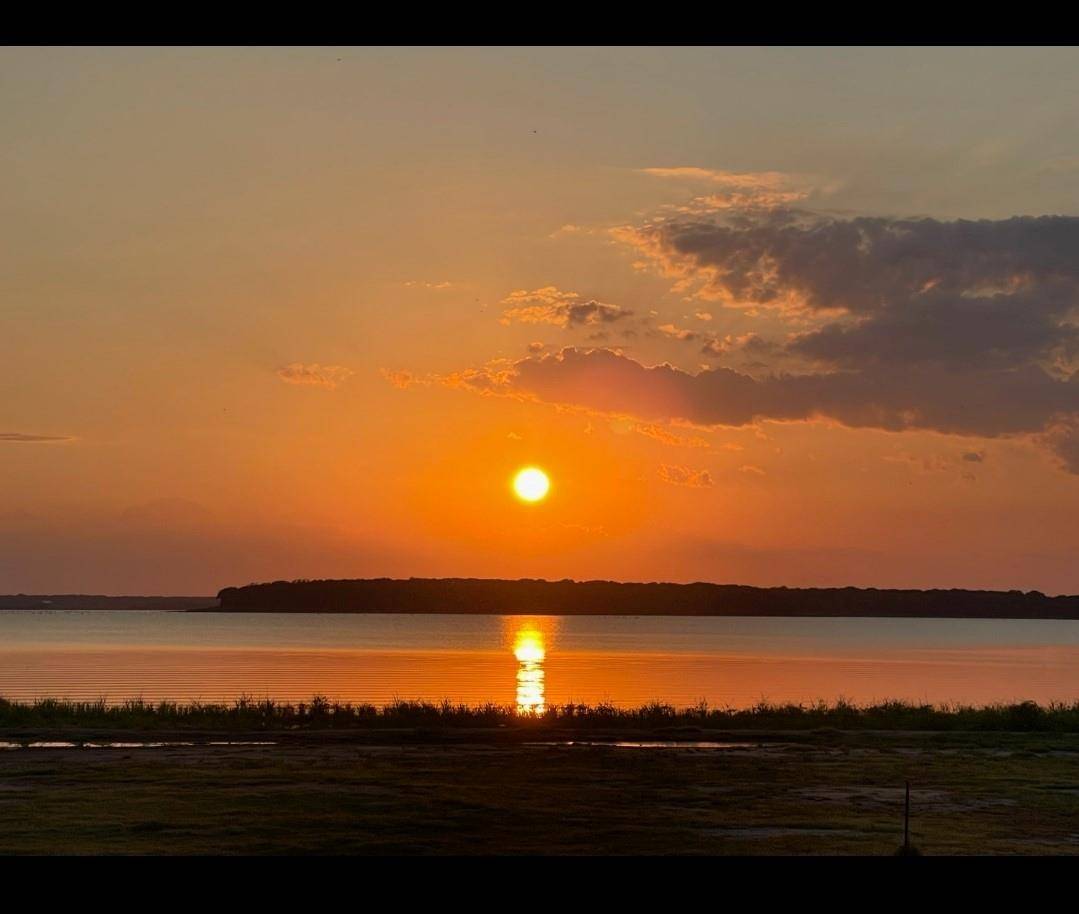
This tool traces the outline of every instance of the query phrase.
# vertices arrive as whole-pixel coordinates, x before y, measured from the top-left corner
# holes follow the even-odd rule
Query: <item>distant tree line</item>
[[[74,594],[41,594],[35,595],[16,594],[12,595],[0,595],[0,610],[163,610],[180,611],[196,609],[217,609],[215,598],[207,596],[195,597],[121,596]]]
[[[1049,619],[1079,619],[1079,596],[1050,597],[1036,591],[892,590],[869,588],[767,588],[718,584],[622,583],[609,581],[461,579],[371,579],[279,581],[223,589],[218,595],[222,611],[268,612],[411,613],[614,615],[903,617]]]

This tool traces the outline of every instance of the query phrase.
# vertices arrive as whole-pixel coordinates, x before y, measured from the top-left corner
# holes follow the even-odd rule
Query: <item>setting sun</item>
[[[540,469],[533,467],[528,467],[519,471],[513,480],[513,487],[517,496],[526,502],[536,502],[541,500],[548,494],[550,483],[548,476]]]

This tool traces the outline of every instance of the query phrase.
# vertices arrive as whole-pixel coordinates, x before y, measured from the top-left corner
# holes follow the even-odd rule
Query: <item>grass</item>
[[[902,839],[904,783],[911,781],[911,843],[923,854],[1079,854],[1079,705],[931,706],[892,702],[861,707],[848,703],[721,709],[653,704],[638,708],[558,706],[540,716],[518,715],[513,707],[399,702],[384,706],[336,704],[318,697],[297,705],[242,699],[231,704],[41,701],[25,703],[0,700],[0,740],[16,738],[24,748],[0,752],[0,854],[894,854]],[[721,731],[761,735],[724,750],[680,748],[625,749],[603,744],[612,734],[701,739]],[[29,748],[30,741],[68,739],[81,746],[91,730],[112,731],[121,743],[140,730],[174,742],[160,748]],[[214,740],[266,731],[266,744],[213,744]],[[573,733],[595,732],[597,745],[584,745]]]
[[[788,854],[893,855],[902,841],[904,783],[911,780],[911,840],[923,854],[1075,854],[1079,849],[1079,738],[1037,734],[982,734],[995,745],[967,745],[948,735],[852,733],[841,743],[790,742],[728,751],[570,747],[553,743],[397,744],[388,730],[376,746],[337,738],[328,730],[267,746],[195,746],[138,750],[30,749],[0,752],[0,854]]]
[[[805,705],[760,703],[748,709],[711,708],[704,704],[684,709],[657,702],[636,708],[621,708],[608,704],[551,706],[541,715],[518,713],[513,706],[396,701],[386,706],[332,702],[321,696],[296,704],[241,698],[230,704],[127,701],[119,704],[43,699],[28,703],[0,698],[0,728],[102,728],[131,730],[182,729],[245,731],[401,728],[405,727],[480,728],[643,729],[686,728],[740,730],[877,730],[963,732],[1079,733],[1079,702],[1041,706],[1033,702],[980,706],[914,704],[895,700],[864,706],[843,701]]]

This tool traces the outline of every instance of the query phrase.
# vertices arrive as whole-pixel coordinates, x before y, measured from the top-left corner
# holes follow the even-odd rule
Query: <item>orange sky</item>
[[[966,586],[1079,592],[1079,328],[1079,136],[1074,53],[1049,49],[243,49],[11,49],[0,51],[0,113],[5,121],[0,304],[0,592],[204,593],[257,579],[392,575],[530,576],[803,585]],[[511,474],[533,463],[551,475],[551,496],[532,506],[512,498]]]

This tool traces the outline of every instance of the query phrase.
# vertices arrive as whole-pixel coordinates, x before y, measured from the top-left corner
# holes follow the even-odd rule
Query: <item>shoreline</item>
[[[951,613],[915,614],[880,612],[853,613],[848,611],[822,612],[767,611],[704,612],[656,611],[652,612],[630,611],[541,611],[511,608],[486,610],[446,609],[289,609],[277,607],[253,608],[225,608],[218,606],[179,608],[152,606],[126,607],[98,605],[94,606],[0,606],[0,615],[52,612],[150,612],[188,614],[212,614],[245,616],[278,615],[349,616],[439,616],[454,615],[497,618],[509,616],[526,617],[672,619],[876,619],[922,621],[1001,621],[1066,622],[1079,621],[1079,611],[1066,614],[1001,614]]]

